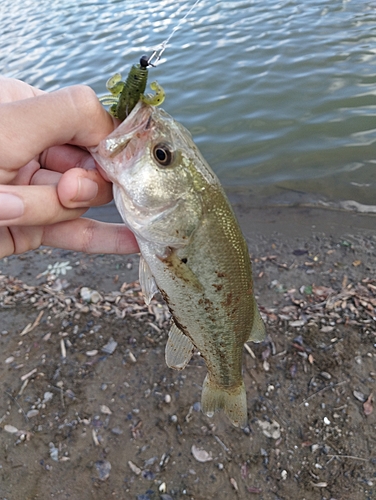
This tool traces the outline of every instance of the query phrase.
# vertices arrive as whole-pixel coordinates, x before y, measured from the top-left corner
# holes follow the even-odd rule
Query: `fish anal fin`
[[[144,295],[145,303],[149,305],[154,295],[158,290],[156,283],[152,274],[149,266],[141,254],[139,266],[139,278],[142,291]]]
[[[253,318],[253,323],[251,331],[249,336],[246,342],[248,342],[252,341],[256,343],[262,342],[265,338],[265,326],[259,311],[257,304],[255,300],[253,300],[254,313]]]
[[[247,426],[248,421],[247,412],[247,405],[245,387],[243,381],[241,385],[233,389],[226,389],[217,386],[211,382],[208,373],[203,384],[201,403],[202,410],[205,415],[209,417],[212,417],[216,411],[222,409],[228,417],[234,426],[243,428]]]
[[[191,341],[174,323],[170,330],[165,353],[166,364],[171,368],[178,370],[184,369],[189,362],[191,358],[193,351],[194,347]]]

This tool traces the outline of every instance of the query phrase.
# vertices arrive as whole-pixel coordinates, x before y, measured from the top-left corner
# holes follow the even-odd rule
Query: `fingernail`
[[[16,195],[8,193],[0,193],[0,220],[9,220],[21,217],[24,213],[24,204],[22,199]]]
[[[81,202],[86,202],[90,201],[96,197],[98,193],[98,184],[90,179],[83,177],[78,177],[78,188],[76,196],[72,201]]]

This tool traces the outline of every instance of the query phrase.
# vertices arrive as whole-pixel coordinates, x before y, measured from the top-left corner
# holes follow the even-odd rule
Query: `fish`
[[[246,393],[242,373],[243,346],[247,341],[260,342],[265,338],[265,327],[255,300],[249,251],[236,217],[219,180],[201,154],[187,129],[162,109],[140,101],[126,119],[92,151],[93,156],[113,184],[114,200],[124,222],[136,237],[141,252],[139,278],[147,304],[159,290],[172,315],[172,325],[168,335],[165,354],[166,363],[171,368],[181,370],[188,365],[195,348],[205,360],[207,371],[202,390],[201,407],[204,414],[211,418],[217,410],[223,410],[234,426],[245,428],[248,422]]]

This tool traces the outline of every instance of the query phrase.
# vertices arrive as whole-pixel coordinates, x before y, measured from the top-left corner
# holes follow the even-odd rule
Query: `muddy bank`
[[[335,500],[373,499],[376,495],[376,424],[374,406],[376,374],[376,296],[375,217],[309,208],[283,208],[249,209],[233,200],[249,245],[260,308],[267,325],[268,339],[261,345],[251,345],[244,352],[244,373],[248,396],[249,426],[244,431],[232,427],[221,413],[210,419],[200,413],[201,385],[207,369],[197,354],[183,372],[170,371],[164,363],[164,350],[169,322],[167,309],[159,299],[146,308],[137,283],[137,256],[93,256],[47,249],[0,261],[0,500],[117,498],[148,500],[228,498]]]

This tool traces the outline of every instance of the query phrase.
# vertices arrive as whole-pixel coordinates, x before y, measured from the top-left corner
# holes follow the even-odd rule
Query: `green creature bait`
[[[133,65],[125,82],[121,80],[121,74],[117,73],[110,78],[106,83],[106,87],[111,93],[104,96],[99,99],[103,105],[110,106],[109,111],[113,116],[123,121],[131,112],[138,102],[140,100],[150,105],[157,106],[163,102],[165,97],[165,93],[162,87],[156,82],[151,83],[150,88],[155,91],[155,95],[144,95],[148,76],[148,66],[151,65],[147,56],[142,56],[139,64]]]

